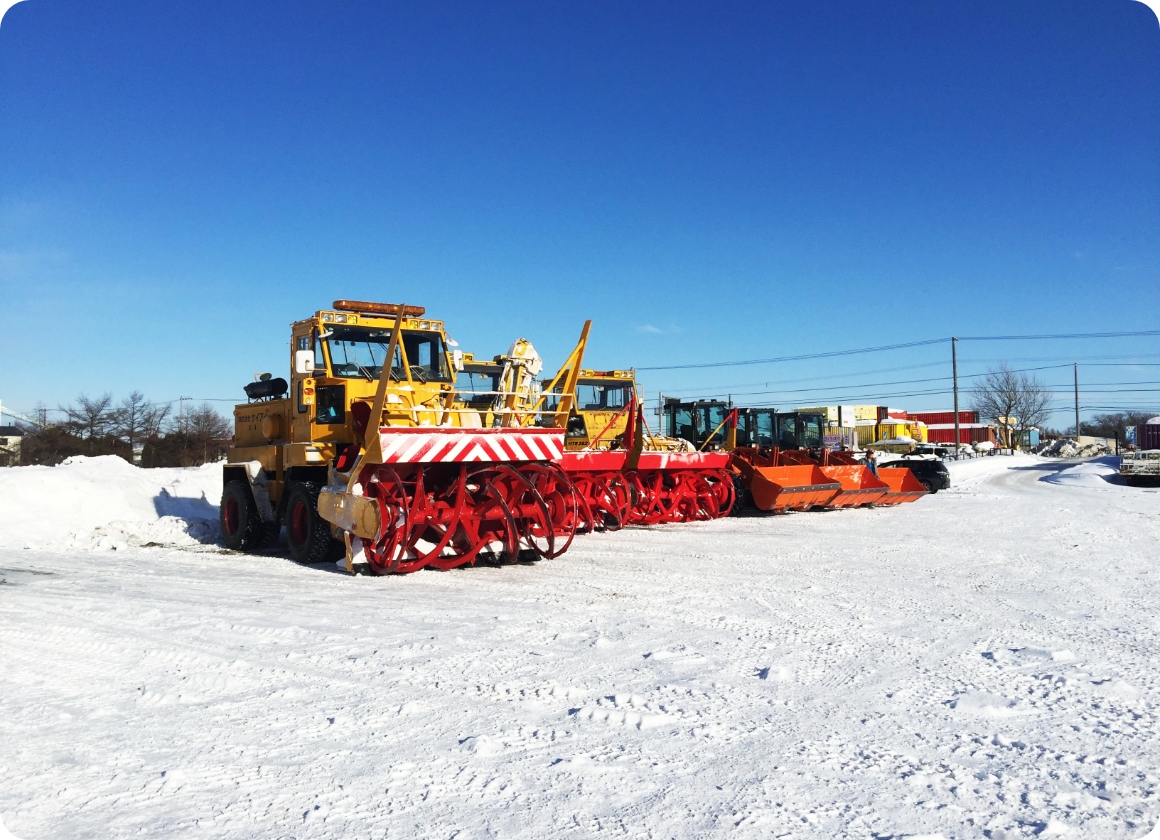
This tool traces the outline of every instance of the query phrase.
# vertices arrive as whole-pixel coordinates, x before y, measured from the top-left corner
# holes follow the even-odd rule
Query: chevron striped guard
[[[535,428],[517,429],[418,428],[384,428],[380,430],[383,458],[383,463],[443,463],[545,461],[559,459],[564,451],[564,430]]]

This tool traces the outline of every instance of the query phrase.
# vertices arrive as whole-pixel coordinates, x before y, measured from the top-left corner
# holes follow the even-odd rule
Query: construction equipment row
[[[566,552],[577,533],[716,519],[749,504],[772,511],[896,504],[918,498],[926,491],[906,469],[881,468],[876,475],[849,452],[832,452],[821,444],[821,418],[707,404],[666,403],[667,435],[648,427],[632,370],[596,371],[582,367],[591,322],[585,323],[576,347],[553,377],[541,382],[542,361],[528,340],[518,339],[506,353],[485,361],[458,349],[440,321],[426,318],[423,307],[343,300],[291,325],[290,381],[263,373],[245,387],[248,401],[235,407],[235,434],[224,470],[220,513],[223,541],[232,549],[255,552],[276,539],[285,525],[290,553],[302,563],[345,558],[347,571],[386,574],[452,568],[486,559],[496,564],[551,558]]]

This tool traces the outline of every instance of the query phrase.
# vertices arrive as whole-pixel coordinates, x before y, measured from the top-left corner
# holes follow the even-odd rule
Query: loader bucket
[[[801,510],[826,506],[841,489],[841,485],[827,476],[815,465],[795,465],[778,467],[750,466],[748,477],[744,473],[754,504],[758,509],[770,511]]]
[[[863,465],[834,465],[820,468],[823,474],[841,485],[841,491],[831,499],[828,506],[835,508],[857,507],[878,503],[881,498],[891,490],[890,486],[876,476]]]
[[[889,490],[875,503],[879,505],[896,505],[915,501],[928,492],[909,469],[904,467],[893,468],[883,467],[878,469],[878,477],[889,486]]]

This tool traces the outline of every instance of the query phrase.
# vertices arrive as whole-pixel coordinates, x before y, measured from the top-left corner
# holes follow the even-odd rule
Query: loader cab
[[[669,398],[664,401],[664,424],[665,432],[668,436],[687,440],[698,449],[702,447],[732,409],[732,403],[715,400],[703,400],[688,402],[683,402],[678,399]],[[709,445],[709,449],[720,449],[725,440],[723,428],[712,439]]]
[[[770,449],[775,445],[776,419],[776,413],[775,409],[755,408],[738,409],[737,446],[761,449]]]
[[[824,441],[825,417],[821,414],[798,412],[778,412],[776,416],[776,445],[783,450],[806,449],[820,449]]]

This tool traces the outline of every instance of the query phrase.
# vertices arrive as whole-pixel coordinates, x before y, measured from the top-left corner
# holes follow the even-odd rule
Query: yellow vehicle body
[[[620,445],[629,422],[627,407],[637,396],[633,370],[599,371],[581,368],[575,383],[572,409],[565,421],[565,451],[577,451],[587,449],[610,449]],[[546,406],[551,409],[559,405],[560,386],[546,394]]]
[[[319,489],[328,483],[330,466],[346,447],[362,442],[363,432],[357,428],[356,415],[367,417],[376,397],[390,339],[400,315],[398,305],[343,300],[290,325],[290,383],[264,375],[262,382],[251,383],[246,390],[269,383],[266,394],[234,408],[234,441],[227,454],[224,482],[246,482],[268,532],[239,547],[252,549],[276,535],[286,511],[288,488],[297,481]],[[381,423],[390,426],[482,426],[483,418],[478,410],[454,404],[454,377],[462,359],[439,320],[427,319],[423,307],[405,307],[385,390]]]

